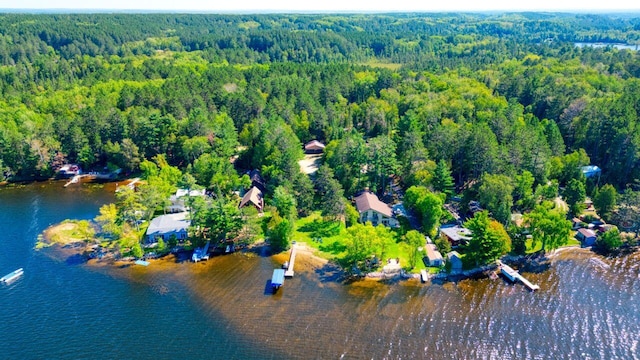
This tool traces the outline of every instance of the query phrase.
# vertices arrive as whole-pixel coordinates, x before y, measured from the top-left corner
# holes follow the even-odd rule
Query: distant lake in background
[[[573,44],[578,47],[588,47],[601,48],[610,47],[615,48],[621,50],[625,49],[628,50],[634,50],[636,51],[640,49],[640,45],[636,45],[616,43],[601,43],[581,42],[577,42]]]
[[[533,294],[520,284],[512,284],[501,278],[427,284],[412,281],[343,283],[336,280],[336,269],[329,265],[304,268],[305,258],[299,254],[301,267],[275,296],[268,291],[268,280],[280,261],[260,253],[239,253],[216,257],[201,263],[152,262],[148,267],[136,266],[121,268],[83,264],[49,255],[51,250],[33,250],[38,235],[50,225],[68,218],[92,219],[102,204],[113,202],[113,189],[80,184],[63,189],[61,181],[0,189],[0,276],[22,267],[26,273],[12,284],[0,286],[0,358],[13,359],[392,359],[640,359],[640,258],[638,254],[608,260],[585,250],[565,250],[553,256],[550,267],[539,273],[522,272],[529,280],[542,288]]]

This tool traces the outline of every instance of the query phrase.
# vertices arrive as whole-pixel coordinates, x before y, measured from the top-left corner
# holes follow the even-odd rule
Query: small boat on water
[[[148,266],[150,263],[148,261],[140,260],[136,260],[135,263],[137,265]]]
[[[274,294],[284,283],[285,274],[285,270],[283,269],[274,269],[271,282],[272,290]]]
[[[23,268],[20,268],[0,278],[0,282],[3,283],[7,284],[13,281],[19,277],[24,273]]]

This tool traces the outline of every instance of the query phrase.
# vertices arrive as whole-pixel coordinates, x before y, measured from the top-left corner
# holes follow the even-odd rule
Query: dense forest
[[[448,216],[442,205],[459,193],[463,208],[476,201],[491,212],[468,221],[478,239],[475,262],[483,263],[511,249],[524,252],[523,231],[504,232],[514,210],[521,212],[543,250],[566,243],[569,234],[565,217],[580,214],[585,195],[592,195],[598,211],[605,217],[620,216],[619,223],[639,223],[640,180],[640,58],[633,45],[640,44],[640,16],[530,13],[484,14],[444,14],[342,15],[9,14],[0,15],[0,180],[19,181],[51,178],[63,164],[78,163],[85,171],[121,168],[125,174],[141,174],[151,186],[119,195],[119,208],[105,207],[99,218],[109,227],[119,219],[136,227],[143,207],[151,217],[176,186],[205,186],[216,199],[216,204],[194,204],[193,222],[218,232],[206,235],[223,241],[243,228],[236,197],[251,181],[243,174],[252,169],[261,169],[269,202],[275,209],[267,227],[267,237],[285,239],[281,247],[285,249],[294,219],[321,209],[323,216],[354,224],[359,216],[347,199],[366,188],[384,197],[395,186],[406,190],[405,204],[419,215],[424,232],[433,235],[438,223]],[[327,144],[322,165],[312,180],[298,169],[303,144],[315,138]],[[580,167],[597,164],[602,175],[587,181]],[[559,191],[570,208],[570,214],[543,201],[557,198]],[[355,239],[370,230],[353,227]],[[576,45],[585,42],[600,46]]]

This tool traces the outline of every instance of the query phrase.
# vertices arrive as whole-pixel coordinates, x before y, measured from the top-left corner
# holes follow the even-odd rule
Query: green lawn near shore
[[[344,259],[347,255],[348,232],[343,222],[322,219],[321,212],[317,211],[306,217],[298,219],[295,223],[295,228],[292,240],[298,242],[302,242],[317,250],[318,255],[327,259],[339,261]],[[386,263],[386,258],[399,258],[401,266],[407,270],[413,272],[418,272],[423,269],[427,268],[422,260],[425,254],[423,249],[419,254],[414,269],[408,269],[409,265],[409,249],[402,240],[400,232],[392,229],[393,240],[385,243],[382,264]]]

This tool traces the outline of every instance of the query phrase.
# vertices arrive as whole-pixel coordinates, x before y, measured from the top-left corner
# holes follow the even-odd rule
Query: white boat
[[[23,268],[20,268],[0,278],[0,282],[3,283],[7,284],[13,281],[19,277],[24,273]]]

